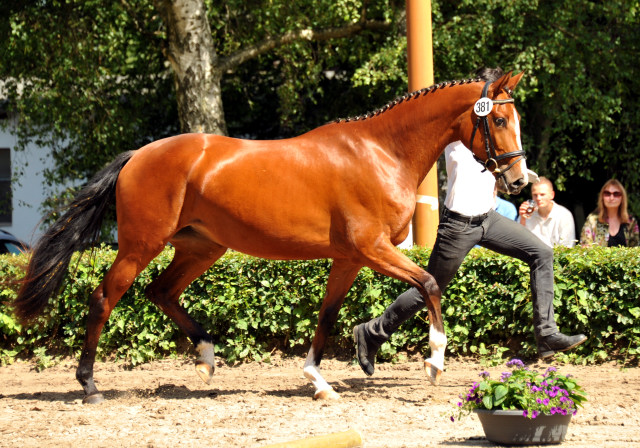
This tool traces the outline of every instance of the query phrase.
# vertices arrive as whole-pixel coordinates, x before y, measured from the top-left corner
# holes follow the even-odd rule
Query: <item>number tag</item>
[[[491,112],[493,106],[493,102],[490,98],[484,97],[476,101],[474,107],[474,111],[477,116],[481,117],[486,116]]]

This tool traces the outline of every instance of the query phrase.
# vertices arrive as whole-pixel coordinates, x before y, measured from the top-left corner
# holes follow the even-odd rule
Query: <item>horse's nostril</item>
[[[523,178],[521,178],[516,180],[509,185],[511,192],[511,193],[516,194],[520,192],[526,185],[526,184]]]

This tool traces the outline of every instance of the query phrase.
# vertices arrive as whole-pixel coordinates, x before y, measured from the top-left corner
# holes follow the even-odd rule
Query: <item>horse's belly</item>
[[[301,259],[332,258],[337,254],[331,243],[330,217],[316,206],[301,204],[291,204],[285,207],[281,204],[266,204],[240,198],[233,199],[234,195],[228,194],[222,199],[200,200],[198,205],[192,208],[196,212],[190,221],[183,223],[191,226],[211,240],[225,247],[257,257],[275,259]]]
[[[302,259],[333,258],[338,255],[335,249],[330,245],[330,238],[322,236],[314,228],[286,225],[282,222],[274,223],[272,227],[262,227],[253,222],[226,219],[219,215],[217,223],[208,226],[203,232],[207,233],[210,239],[225,247],[257,257],[273,259]]]

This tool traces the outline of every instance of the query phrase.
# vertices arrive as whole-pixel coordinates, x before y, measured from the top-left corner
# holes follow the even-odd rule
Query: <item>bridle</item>
[[[491,136],[487,117],[491,112],[494,105],[499,104],[514,103],[514,99],[510,98],[499,100],[491,100],[487,95],[491,82],[486,82],[482,91],[481,98],[474,104],[474,111],[477,117],[471,137],[469,148],[472,152],[474,138],[480,124],[483,124],[484,133],[485,149],[487,156],[487,160],[483,161],[474,154],[474,158],[487,170],[493,174],[497,174],[501,177],[504,178],[506,172],[522,159],[526,159],[524,150],[513,151],[503,154],[497,155],[494,142]],[[503,159],[520,156],[505,169],[503,170],[498,167],[498,162]]]

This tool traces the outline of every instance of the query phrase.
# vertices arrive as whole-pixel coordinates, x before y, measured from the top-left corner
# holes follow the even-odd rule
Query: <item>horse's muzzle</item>
[[[511,194],[519,194],[522,190],[527,184],[527,181],[522,177],[509,184],[508,185],[508,193]]]

